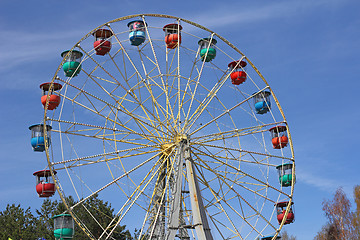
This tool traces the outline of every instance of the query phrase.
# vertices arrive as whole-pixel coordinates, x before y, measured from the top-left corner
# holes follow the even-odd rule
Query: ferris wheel
[[[284,114],[272,90],[262,75],[249,59],[231,43],[211,30],[185,19],[166,15],[152,14],[140,14],[119,18],[99,26],[87,34],[69,50],[62,52],[63,59],[51,82],[41,85],[44,92],[44,124],[34,125],[32,129],[44,129],[32,135],[34,139],[43,134],[39,148],[35,140],[33,148],[45,150],[49,169],[45,171],[47,178],[51,174],[59,194],[67,208],[67,212],[91,239],[112,239],[118,225],[125,225],[131,229],[139,229],[139,239],[276,239],[283,225],[293,222],[293,194],[295,182],[295,162],[291,137]],[[86,201],[95,195],[111,204],[115,215],[92,214]],[[103,231],[94,232],[85,223],[91,218]],[[75,213],[80,207],[90,211],[87,216],[80,216]],[[73,196],[76,203],[66,202],[66,196]]]

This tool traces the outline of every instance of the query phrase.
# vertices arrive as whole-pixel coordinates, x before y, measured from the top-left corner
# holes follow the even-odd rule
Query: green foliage
[[[46,239],[54,239],[53,229],[54,223],[53,216],[66,212],[66,208],[63,202],[60,201],[45,199],[40,209],[35,210],[37,217],[32,214],[29,208],[25,210],[18,205],[18,206],[8,204],[5,210],[0,213],[0,235],[0,239],[8,239],[9,237],[13,239],[36,239],[43,237]],[[131,240],[133,239],[130,233],[126,228],[126,226],[119,226],[115,217],[114,211],[110,204],[100,199],[95,195],[85,201],[77,207],[73,209],[73,214],[79,219],[83,220],[82,225],[84,228],[91,229],[92,234],[88,233],[93,237],[98,239],[105,228],[110,226],[110,230],[114,228],[112,239],[121,240]],[[75,232],[74,239],[89,239],[88,235],[81,230],[80,227],[75,224]],[[68,197],[64,200],[70,205],[74,205],[76,202],[72,197]],[[98,220],[99,224],[94,220],[94,216]],[[115,221],[110,222],[115,218]],[[100,227],[99,223],[103,224]]]
[[[38,216],[37,221],[38,219],[38,223],[37,228],[38,228],[40,233],[43,233],[40,235],[46,239],[53,239],[53,228],[54,222],[52,218],[51,217],[55,215],[55,210],[57,207],[59,203],[56,201],[52,201],[48,199],[46,199],[39,210],[35,209]]]
[[[135,229],[134,232],[134,236],[133,240],[134,239],[138,240],[137,239],[144,240],[148,240],[151,238],[147,235],[142,234],[140,238],[140,233],[141,233],[139,229]]]
[[[9,237],[13,239],[34,239],[34,233],[36,233],[36,221],[34,217],[29,208],[25,210],[18,205],[13,204],[11,205],[7,204],[5,211],[0,212],[0,239],[8,239]]]
[[[77,218],[82,220],[83,228],[91,229],[91,233],[88,232],[91,236],[97,239],[101,236],[103,230],[110,226],[109,229],[113,229],[115,225],[116,226],[112,234],[112,238],[119,240],[131,240],[132,238],[130,232],[127,230],[125,230],[126,226],[121,226],[117,225],[117,218],[115,218],[114,210],[109,203],[99,199],[97,195],[90,198],[83,202],[83,203],[73,210],[73,212]],[[88,239],[87,235],[80,229],[76,225],[76,229],[74,239]],[[93,216],[96,216],[97,223],[94,219]],[[116,219],[113,221],[111,220]]]

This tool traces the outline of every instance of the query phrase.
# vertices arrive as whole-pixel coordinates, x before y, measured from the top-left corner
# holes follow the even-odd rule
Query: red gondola
[[[230,76],[232,81],[232,84],[237,85],[241,84],[246,81],[247,74],[246,73],[244,68],[245,68],[247,64],[246,62],[241,60],[242,61],[234,61],[228,64],[228,66],[230,69],[232,71]]]
[[[282,222],[285,216],[286,209],[288,205],[289,202],[287,201],[283,202],[280,202],[276,203],[277,213],[277,218],[279,225]],[[285,224],[289,224],[293,222],[294,222],[295,217],[293,209],[293,202],[291,202],[291,205],[288,213],[286,216],[286,221],[285,219],[284,226]]]
[[[93,35],[95,38],[94,44],[94,48],[96,52],[97,55],[99,55],[103,56],[109,52],[111,48],[111,44],[110,37],[113,35],[111,31],[107,29],[97,29],[93,34]]]
[[[50,170],[41,170],[34,173],[33,174],[35,177],[36,175],[36,192],[38,193],[39,197],[50,197],[54,195],[55,193],[55,185],[52,181]],[[54,174],[56,174],[56,172],[54,169]]]

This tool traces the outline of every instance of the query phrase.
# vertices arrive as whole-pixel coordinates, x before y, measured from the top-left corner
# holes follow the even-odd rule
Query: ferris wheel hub
[[[185,134],[177,134],[174,138],[174,140],[172,141],[167,142],[163,142],[160,147],[160,149],[162,153],[163,156],[168,156],[172,153],[174,148],[181,142],[184,141],[188,141],[188,136]]]
[[[160,147],[162,154],[162,155],[167,156],[169,156],[171,153],[174,147],[173,144],[174,143],[166,142],[164,143],[160,146]]]
[[[184,140],[186,141],[188,140],[188,136],[185,134],[177,134],[174,139],[175,141],[176,146],[178,143],[179,143]]]

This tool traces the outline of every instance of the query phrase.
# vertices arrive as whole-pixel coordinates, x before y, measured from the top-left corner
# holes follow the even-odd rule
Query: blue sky
[[[218,1],[192,1],[186,0],[173,3],[169,1],[83,1],[27,1],[20,4],[14,1],[2,0],[0,12],[0,30],[2,34],[2,43],[0,47],[0,66],[1,80],[0,95],[1,103],[0,178],[0,206],[2,210],[7,203],[19,203],[24,207],[39,208],[42,202],[34,193],[35,181],[31,173],[46,166],[45,156],[33,152],[30,145],[30,132],[27,127],[40,121],[43,111],[40,101],[41,92],[38,86],[42,83],[51,80],[61,61],[60,54],[63,50],[70,48],[83,36],[93,29],[106,22],[123,16],[140,13],[159,13],[176,16],[198,23],[214,31],[231,42],[251,60],[264,76],[276,94],[285,113],[292,135],[295,151],[297,182],[295,188],[295,201],[296,222],[284,228],[301,240],[312,239],[326,221],[321,210],[322,200],[331,198],[337,187],[342,187],[351,199],[353,187],[360,182],[358,171],[360,165],[357,153],[360,115],[357,96],[360,85],[358,78],[360,71],[360,28],[360,3],[356,0],[250,1],[235,1],[226,3]]]

